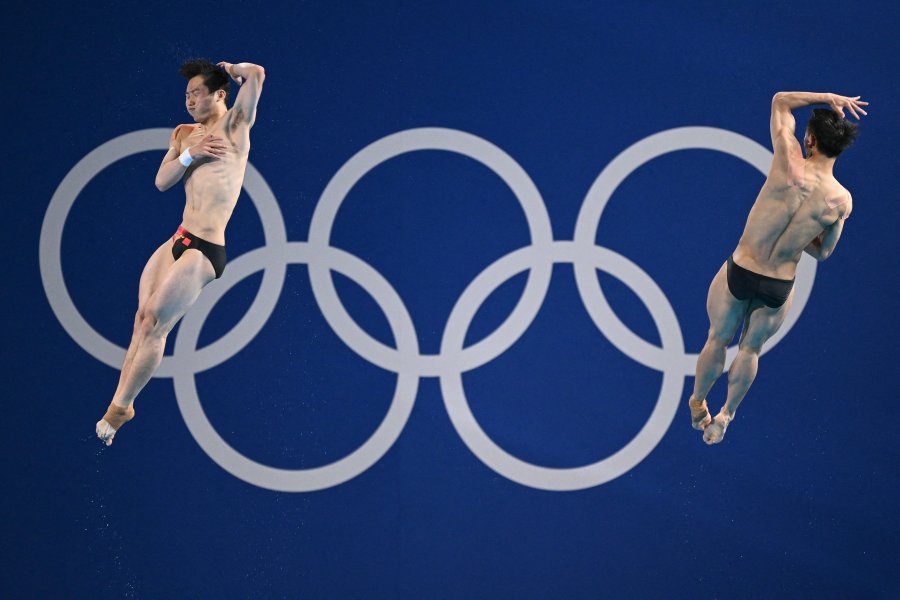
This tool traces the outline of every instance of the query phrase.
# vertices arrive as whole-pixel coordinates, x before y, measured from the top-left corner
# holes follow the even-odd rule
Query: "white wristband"
[[[188,148],[179,156],[179,160],[181,164],[185,167],[189,167],[192,162],[193,162],[193,158],[190,153]]]

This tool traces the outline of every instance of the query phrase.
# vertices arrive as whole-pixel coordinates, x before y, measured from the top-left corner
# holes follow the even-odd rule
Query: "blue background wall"
[[[896,389],[898,179],[897,60],[900,13],[893,3],[750,3],[725,9],[716,3],[456,2],[218,4],[116,2],[54,8],[14,2],[3,17],[4,210],[3,315],[4,493],[0,595],[7,597],[815,598],[900,598]],[[50,306],[37,259],[50,200],[68,173],[91,151],[123,133],[187,123],[177,66],[190,57],[261,63],[268,72],[249,158],[275,195],[289,242],[308,241],[313,212],[329,180],[356,152],[392,133],[433,126],[468,132],[499,147],[520,165],[540,192],[556,240],[570,240],[586,194],[600,172],[626,148],[657,132],[692,125],[730,130],[768,148],[769,101],[777,90],[834,91],[872,101],[861,138],[837,163],[836,176],[854,193],[855,209],[833,258],[819,265],[810,299],[790,331],[763,357],[759,376],[722,446],[709,448],[690,427],[685,401],[693,379],[677,375],[667,389],[660,371],[635,362],[596,328],[577,291],[572,264],[556,263],[547,296],[526,332],[500,356],[461,375],[471,409],[485,433],[510,455],[547,468],[581,467],[613,455],[641,430],[657,403],[672,408],[645,457],[607,482],[567,492],[517,483],[478,459],[452,425],[438,377],[413,377],[415,404],[396,442],[372,466],[341,484],[309,492],[286,492],[251,484],[216,464],[187,428],[171,376],[153,379],[136,402],[138,416],[107,449],[92,434],[115,388],[117,373],[72,339]],[[362,358],[333,332],[314,297],[306,264],[290,264],[275,309],[252,341],[227,360],[195,375],[205,416],[228,445],[257,463],[288,470],[319,468],[347,456],[367,440],[388,411],[399,376]],[[530,243],[525,216],[510,188],[486,166],[459,153],[427,150],[402,154],[372,169],[352,188],[336,217],[330,243],[368,263],[393,287],[411,317],[420,354],[437,355],[451,310],[469,283],[494,261]],[[625,257],[650,276],[672,306],[687,353],[699,352],[705,336],[707,283],[734,246],[764,176],[744,161],[713,150],[683,150],[655,158],[623,180],[603,212],[595,242]],[[122,158],[89,180],[61,224],[61,267],[72,303],[96,332],[121,347],[128,343],[142,264],[179,223],[184,192],[158,193],[152,184],[162,150]],[[215,343],[245,314],[263,278],[258,270],[239,281],[213,308],[200,331],[199,346]],[[618,317],[648,343],[661,343],[650,310],[626,282],[599,270],[599,281]],[[379,303],[348,276],[333,275],[340,299],[361,328],[390,348],[397,343]],[[465,339],[471,346],[502,324],[525,288],[525,272],[501,285],[479,310]],[[266,245],[261,218],[245,193],[227,230],[232,275],[239,256]],[[721,381],[709,397],[715,411],[725,396]],[[180,367],[192,374],[198,362],[187,351]],[[265,256],[277,272],[287,250]],[[397,363],[414,373],[416,360],[408,355]]]

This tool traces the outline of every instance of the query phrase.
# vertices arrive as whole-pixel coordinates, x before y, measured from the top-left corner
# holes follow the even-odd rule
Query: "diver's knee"
[[[139,327],[141,332],[144,337],[151,337],[164,338],[168,332],[165,328],[159,313],[151,308],[147,308],[141,316]]]
[[[733,336],[733,332],[727,332],[713,327],[709,329],[706,344],[710,347],[716,349],[725,349]]]
[[[739,345],[738,353],[750,357],[754,357],[758,358],[761,353],[762,348],[762,344],[751,340],[750,341],[744,340]]]

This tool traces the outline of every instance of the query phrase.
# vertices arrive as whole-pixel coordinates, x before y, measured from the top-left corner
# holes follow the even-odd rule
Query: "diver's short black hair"
[[[828,157],[835,157],[851,145],[858,135],[859,131],[859,125],[851,122],[832,109],[814,109],[807,126],[808,130],[815,136],[817,148]]]
[[[229,79],[227,74],[220,68],[206,59],[192,59],[181,65],[179,72],[185,79],[189,80],[198,75],[202,75],[204,84],[211,94],[220,89],[224,90],[226,94],[225,101],[227,102],[229,90]]]

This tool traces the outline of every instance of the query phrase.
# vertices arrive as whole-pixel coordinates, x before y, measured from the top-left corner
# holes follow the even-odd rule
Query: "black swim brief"
[[[175,260],[179,259],[186,249],[197,249],[209,260],[214,269],[216,279],[222,276],[227,260],[225,246],[212,243],[207,241],[192,234],[180,225],[173,238],[172,254]]]
[[[739,300],[759,300],[770,308],[779,308],[785,303],[791,291],[794,280],[784,280],[761,275],[735,264],[731,255],[727,262],[727,284],[732,295]]]

